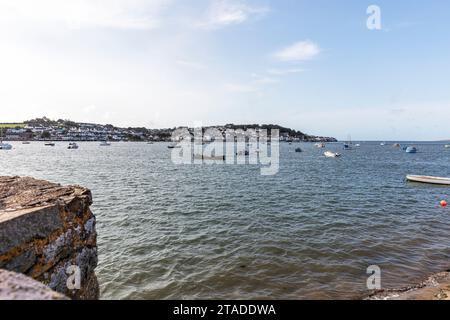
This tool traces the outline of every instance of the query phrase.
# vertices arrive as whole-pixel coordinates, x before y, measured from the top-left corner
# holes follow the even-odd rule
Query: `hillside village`
[[[172,131],[183,127],[162,129],[134,128],[121,128],[108,124],[104,125],[88,123],[80,123],[67,120],[52,120],[45,117],[26,121],[24,123],[6,124],[0,124],[1,131],[0,136],[4,141],[108,141],[172,141]],[[337,140],[329,137],[320,137],[308,135],[301,132],[275,125],[239,125],[229,124],[223,126],[205,127],[204,130],[211,128],[217,128],[224,136],[227,129],[239,129],[246,130],[250,128],[257,129],[266,129],[270,132],[271,129],[280,129],[280,141],[287,141],[332,142]],[[194,129],[185,127],[189,130],[192,134]]]

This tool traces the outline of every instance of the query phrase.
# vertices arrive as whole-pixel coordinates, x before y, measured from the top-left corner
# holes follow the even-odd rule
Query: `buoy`
[[[440,204],[442,207],[446,207],[447,206],[447,202],[444,200],[443,199],[440,203]]]

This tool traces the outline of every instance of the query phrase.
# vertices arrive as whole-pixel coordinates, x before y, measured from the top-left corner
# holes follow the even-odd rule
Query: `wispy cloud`
[[[153,29],[157,27],[161,24],[160,14],[173,0],[153,0],[149,1],[143,0],[74,0],[70,1],[50,0],[42,0],[38,1],[30,0],[17,0],[13,1],[0,1],[0,21],[23,21],[27,23],[40,22],[48,24],[51,23],[62,23],[72,29],[91,28],[98,27],[103,28],[126,29]]]
[[[213,0],[207,11],[205,20],[201,22],[197,26],[206,29],[218,29],[227,26],[241,24],[248,20],[262,18],[271,10],[268,6],[259,6],[251,5],[241,0]]]
[[[285,48],[275,53],[274,56],[277,60],[285,62],[296,62],[310,60],[316,57],[321,51],[320,47],[315,43],[309,40],[297,42],[292,45]]]
[[[279,79],[269,76],[264,75],[252,74],[253,82],[253,83],[262,85],[278,83],[279,81]]]
[[[235,83],[227,83],[224,87],[225,91],[235,93],[259,93],[263,91],[268,86],[276,84],[280,82],[280,80],[274,77],[253,73],[255,74],[251,74],[251,78],[247,82]]]
[[[267,70],[267,73],[271,75],[282,76],[293,74],[296,74],[304,72],[304,70],[302,69],[297,68],[285,69],[279,69],[273,68],[275,69],[271,69]]]
[[[225,91],[233,93],[251,93],[258,92],[259,90],[259,88],[254,85],[250,84],[234,83],[229,83],[224,86]]]

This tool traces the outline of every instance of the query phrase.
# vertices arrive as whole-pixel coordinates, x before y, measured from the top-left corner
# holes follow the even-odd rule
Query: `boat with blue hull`
[[[407,153],[412,154],[417,153],[417,148],[413,147],[409,146],[411,147],[407,147],[405,151]]]

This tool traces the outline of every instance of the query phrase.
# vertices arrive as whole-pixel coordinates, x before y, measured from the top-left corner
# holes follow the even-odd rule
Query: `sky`
[[[450,138],[450,23],[448,17],[450,2],[446,0],[389,1],[385,0],[67,0],[0,0],[0,122],[16,122],[42,116],[123,126],[141,126],[156,128],[201,124],[210,125],[233,123],[281,124],[310,134],[357,140],[438,140]],[[379,6],[381,29],[367,28],[368,10],[371,5]]]

